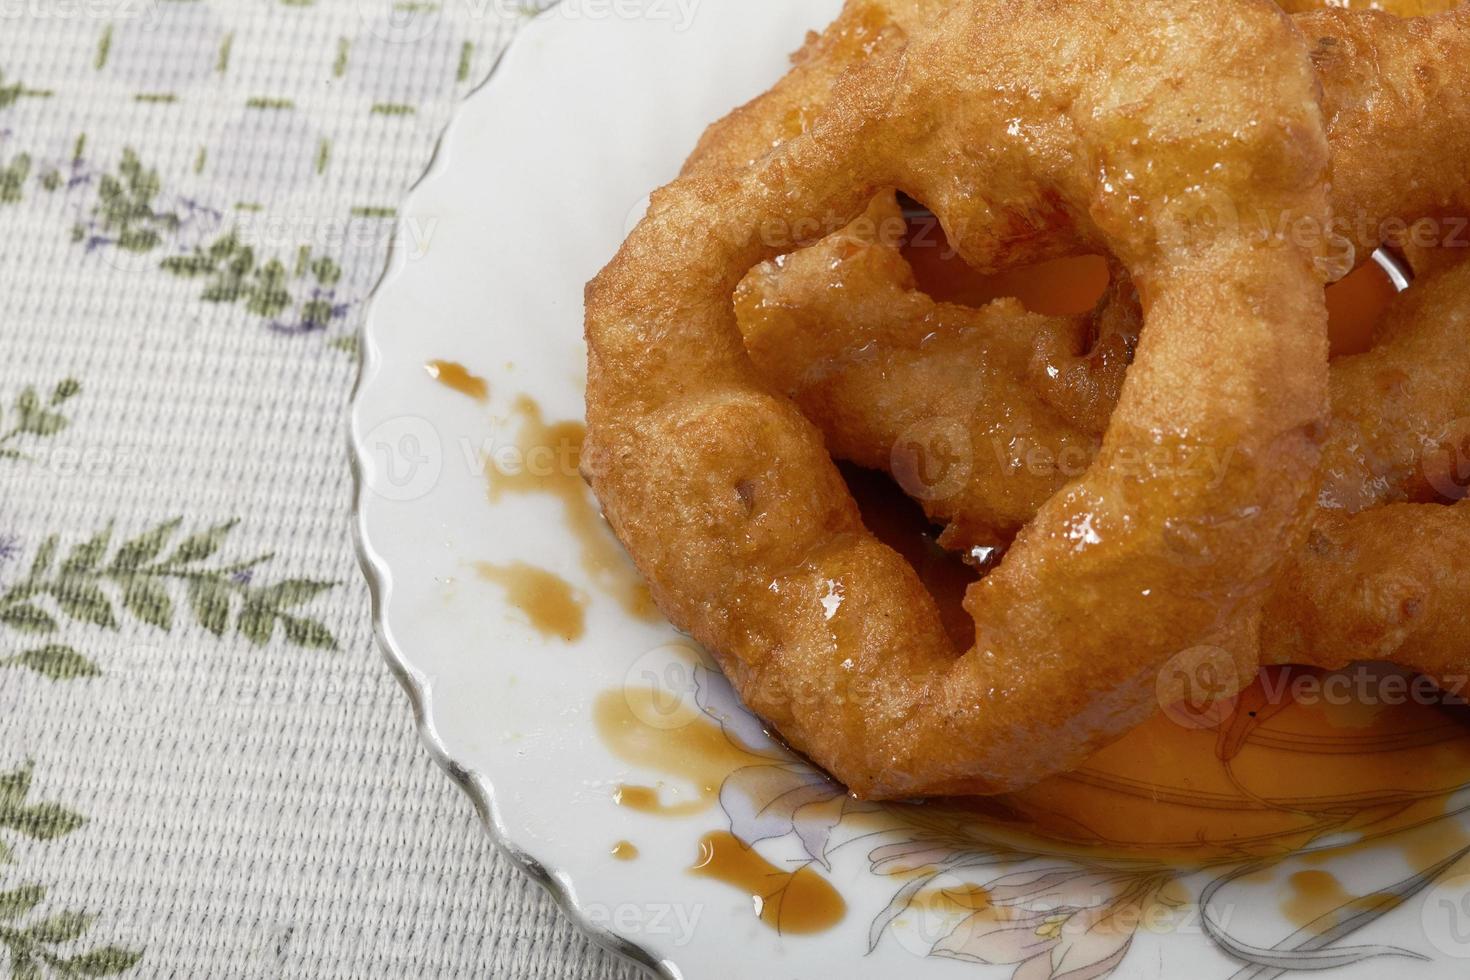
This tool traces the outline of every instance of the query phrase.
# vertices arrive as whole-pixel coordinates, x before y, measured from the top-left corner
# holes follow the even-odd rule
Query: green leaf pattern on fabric
[[[101,671],[95,662],[58,637],[64,621],[114,631],[127,622],[169,632],[184,614],[218,638],[233,630],[257,646],[264,646],[279,633],[290,646],[334,651],[338,644],[328,627],[301,611],[312,600],[337,586],[335,582],[293,577],[274,583],[257,583],[257,573],[275,557],[271,553],[240,561],[211,561],[239,522],[229,521],[179,536],[183,521],[175,517],[116,545],[111,525],[65,549],[59,535],[49,536],[40,546],[26,576],[0,591],[0,626],[22,638],[42,638],[44,644],[0,657],[0,666],[27,669],[55,680],[95,676]]]
[[[280,258],[261,259],[254,248],[242,242],[233,229],[206,245],[195,247],[187,253],[165,257],[159,265],[163,270],[179,277],[200,279],[203,284],[201,298],[206,302],[227,304],[242,303],[249,312],[274,322],[295,307],[295,316],[288,329],[294,332],[308,332],[324,328],[343,314],[330,292],[340,279],[340,269],[330,257],[307,254],[297,261],[298,271],[290,272]],[[310,294],[298,299],[292,284],[301,284]]]
[[[262,833],[239,831],[231,843],[247,866],[198,861],[196,849],[221,834],[210,813],[189,813],[189,832],[127,854],[113,835],[136,835],[140,810],[168,819],[187,799],[135,791],[117,760],[140,748],[171,766],[172,746],[138,725],[110,724],[108,698],[124,670],[201,678],[233,698],[237,684],[296,682],[304,651],[351,646],[354,655],[307,661],[311,683],[375,683],[381,671],[356,625],[363,607],[323,580],[357,581],[349,552],[330,543],[331,482],[301,487],[298,514],[312,532],[272,536],[277,496],[255,492],[282,467],[263,460],[257,479],[202,490],[171,485],[187,468],[124,483],[99,513],[46,457],[87,430],[87,446],[135,455],[190,448],[250,418],[254,396],[303,388],[340,402],[352,380],[363,301],[381,276],[403,194],[421,175],[456,101],[480,83],[524,14],[427,4],[229,3],[208,1],[109,5],[60,22],[32,3],[0,29],[0,222],[14,225],[4,294],[27,316],[0,322],[0,437],[16,425],[19,390],[34,384],[32,405],[68,420],[39,418],[0,446],[0,666],[0,689],[19,696],[10,720],[20,756],[0,760],[0,781],[32,745],[46,745],[37,782],[52,767],[93,822],[58,846],[0,827],[0,883],[0,980],[114,975],[191,976],[212,972],[190,952],[218,949],[213,965],[300,974],[297,957],[328,957],[354,976],[401,972],[402,949],[387,928],[372,938],[385,952],[316,948],[297,909],[243,907],[229,886],[212,890],[204,904],[179,904],[188,889],[234,873],[255,880],[279,830],[295,831],[299,815],[284,810]],[[88,863],[125,875],[154,856],[184,869],[158,878],[137,933],[117,934],[114,889],[85,875]],[[234,418],[190,414],[189,385],[209,385],[216,356],[239,358]],[[198,750],[188,771],[205,785],[240,774],[236,731]],[[471,967],[446,929],[427,935],[418,974],[500,973]],[[314,401],[308,414],[281,419],[281,437],[336,453],[338,440]],[[84,373],[85,393],[58,409],[47,408],[48,386],[84,362],[106,365],[107,377]],[[415,860],[396,824],[360,850]],[[364,739],[359,765],[399,765],[401,755]],[[306,747],[322,717],[311,717],[281,743]],[[312,884],[305,893],[319,911],[341,900]],[[275,646],[269,658],[226,656],[258,642]],[[160,660],[112,661],[137,642]],[[83,734],[61,745],[46,740],[81,718]],[[150,686],[135,693],[167,711],[171,695]],[[364,860],[355,881],[368,888],[379,871]],[[426,800],[422,822],[455,801]],[[255,788],[277,795],[286,781],[268,777]],[[483,919],[461,903],[473,933],[483,932]],[[51,799],[43,792],[22,802],[28,809]],[[282,557],[252,563],[256,548]],[[291,342],[311,332],[322,346]],[[101,684],[76,679],[117,672]],[[241,950],[238,936],[266,944]]]
[[[34,386],[27,386],[17,393],[8,408],[0,402],[0,462],[28,459],[25,448],[38,440],[53,437],[68,427],[70,420],[63,410],[64,406],[81,392],[81,384],[74,379],[68,378],[55,384],[44,399]]]
[[[224,213],[185,198],[174,204],[162,203],[163,187],[158,170],[145,166],[134,149],[126,147],[114,169],[95,172],[80,156],[63,165],[39,166],[30,154],[22,153],[0,161],[0,205],[21,203],[32,180],[46,192],[95,187],[95,198],[71,230],[72,241],[92,251],[109,248],[139,255],[172,250],[158,261],[158,269],[175,277],[200,280],[199,300],[210,304],[239,305],[283,335],[323,332],[345,320],[355,301],[338,296],[343,271],[338,261],[303,244],[293,255],[263,255],[244,239],[238,226],[229,226],[205,244],[176,243],[189,219],[204,219],[217,226],[224,222]],[[0,87],[0,108],[27,92],[22,86]]]
[[[97,918],[76,910],[44,911],[49,890],[38,883],[28,882],[0,890],[0,944],[6,948],[11,978],[67,978],[116,976],[127,972],[141,962],[143,953],[113,945],[78,950],[73,947],[84,943]],[[55,840],[79,830],[85,822],[82,816],[57,803],[31,801],[33,767],[29,763],[18,770],[0,774],[0,865],[15,864],[14,843],[20,839],[42,842]]]

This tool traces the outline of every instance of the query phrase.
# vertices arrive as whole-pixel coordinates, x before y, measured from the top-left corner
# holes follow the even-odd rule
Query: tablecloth
[[[382,271],[395,214],[459,101],[486,78],[516,27],[536,12],[508,0],[0,0],[0,974],[15,977],[636,977],[636,969],[590,945],[487,839],[469,805],[418,744],[407,701],[374,649],[366,589],[354,559],[344,428],[365,304]]]

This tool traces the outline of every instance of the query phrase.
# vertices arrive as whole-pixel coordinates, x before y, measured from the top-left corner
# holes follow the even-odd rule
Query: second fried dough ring
[[[692,173],[661,191],[616,258],[587,288],[589,477],[610,519],[671,619],[713,649],[747,703],[861,796],[1006,791],[1069,767],[1155,710],[1155,673],[1172,655],[1203,641],[1226,643],[1242,663],[1256,663],[1254,641],[1234,624],[1255,619],[1276,566],[1303,534],[1326,406],[1326,318],[1319,275],[1308,250],[1233,227],[1192,223],[1201,210],[1227,203],[1325,226],[1326,138],[1306,46],[1283,14],[1261,0],[1020,0],[952,5],[921,35],[879,34],[874,57],[842,80],[812,129],[740,174]],[[790,247],[765,232],[812,215],[845,225],[886,185],[929,202],[972,264],[989,265],[1017,253],[1082,239],[1106,246],[1141,286],[1148,328],[1093,467],[1043,506],[997,570],[970,591],[965,604],[976,621],[976,648],[954,657],[931,599],[904,560],[868,534],[815,428],[754,373],[729,302],[746,269]],[[1224,454],[1232,461],[1225,474],[1195,464]]]

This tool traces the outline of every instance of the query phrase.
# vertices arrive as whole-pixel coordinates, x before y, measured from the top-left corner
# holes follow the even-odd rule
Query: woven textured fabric
[[[486,76],[525,12],[509,2],[414,4],[376,0],[0,0],[0,927],[0,976],[273,977],[635,977],[639,971],[590,945],[485,837],[469,805],[418,744],[408,704],[373,645],[367,594],[350,545],[351,487],[343,433],[365,303],[383,268],[396,208],[426,166],[456,103]]]

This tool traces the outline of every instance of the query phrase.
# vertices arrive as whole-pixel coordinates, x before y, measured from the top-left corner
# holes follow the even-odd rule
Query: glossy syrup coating
[[[756,364],[822,429],[835,455],[894,474],[897,447],[907,437],[947,436],[968,450],[960,470],[914,494],[934,521],[948,525],[943,542],[959,551],[994,534],[1005,544],[1004,526],[1029,521],[1038,506],[1093,460],[1094,447],[1084,426],[1043,406],[1024,354],[1033,341],[1075,328],[1066,318],[1042,318],[1002,301],[979,310],[943,307],[920,294],[904,274],[898,248],[878,240],[859,240],[851,228],[780,262],[759,266],[741,286],[737,310]],[[1470,482],[1470,280],[1470,262],[1423,276],[1391,301],[1377,324],[1371,350],[1335,360],[1330,369],[1332,416],[1323,450],[1320,510],[1307,546],[1290,558],[1267,605],[1261,632],[1267,661],[1337,668],[1354,659],[1391,661],[1439,677],[1470,673],[1470,633],[1461,625],[1470,602],[1470,508],[1443,505],[1464,498]]]
[[[1067,343],[1068,321],[1034,316],[1006,302],[971,311],[934,303],[919,292],[892,236],[875,235],[892,205],[880,198],[865,219],[811,248],[757,268],[738,291],[737,310],[755,361],[822,429],[834,454],[867,466],[895,473],[904,441],[925,440],[967,453],[940,480],[918,485],[896,474],[933,519],[947,526],[945,543],[958,550],[1001,541],[1092,459],[1093,446],[1077,412],[1048,413],[1038,405],[1046,375],[1023,369],[1021,351]],[[1470,269],[1447,272],[1463,259],[1470,241],[1444,241],[1409,250],[1422,280],[1390,305],[1370,352],[1334,362],[1331,383],[1334,414],[1326,443],[1316,547],[1294,555],[1262,629],[1269,660],[1337,666],[1356,656],[1397,660],[1435,676],[1470,671],[1470,650],[1457,636],[1464,592],[1457,578],[1464,508],[1392,507],[1357,519],[1350,516],[1394,502],[1459,499],[1470,465],[1470,376],[1462,355],[1470,336]],[[1335,174],[1352,175],[1377,167],[1376,195],[1367,205],[1351,180],[1333,191],[1344,209],[1373,207],[1369,229],[1411,228],[1414,219],[1451,214],[1470,187],[1464,155],[1423,164],[1433,147],[1411,134],[1431,126],[1456,147],[1470,132],[1465,106],[1465,11],[1429,22],[1405,23],[1383,14],[1333,14],[1298,19],[1310,35],[1331,114]],[[1117,393],[1113,365],[1084,358],[1051,371],[1093,399],[1105,418]],[[1405,552],[1387,548],[1389,532],[1418,516],[1435,532],[1405,534],[1405,540],[1430,543]],[[1425,100],[1426,80],[1458,86],[1439,112]],[[1356,249],[1372,248],[1383,234],[1354,235]],[[1093,319],[1129,306],[1113,301]]]
[[[1456,239],[1460,253],[1470,246],[1461,217],[1470,214],[1470,7],[1459,6],[1437,16],[1404,19],[1382,11],[1323,10],[1294,18],[1312,46],[1313,61],[1324,84],[1324,105],[1334,156],[1332,186],[1335,239],[1359,263],[1384,241],[1399,244],[1408,238],[1404,219],[1429,219],[1430,239],[1447,244]]]
[[[1330,189],[1334,219],[1320,229],[1305,221],[1293,234],[1322,239],[1323,257],[1335,279],[1363,262],[1386,241],[1438,267],[1454,263],[1470,242],[1470,116],[1470,9],[1456,0],[1280,0],[1308,42],[1323,88],[1323,100],[1334,156]],[[793,69],[767,92],[710,126],[686,164],[685,172],[714,169],[739,170],[808,127],[831,98],[832,83],[847,69],[869,57],[880,32],[919,27],[953,5],[954,0],[849,0],[838,18],[825,32],[813,33],[793,59]],[[1001,241],[1006,250],[982,264],[1014,265],[1030,247],[1037,258],[1078,247],[1077,239],[1036,238],[1024,225]],[[1216,216],[1247,223],[1260,218],[1224,205]],[[1408,220],[1418,219],[1427,245],[1420,243]]]
[[[1093,459],[1098,445],[1089,437],[1091,413],[1059,411],[1043,386],[1052,375],[1085,374],[1104,417],[1111,413],[1123,374],[1114,364],[1085,358],[1035,357],[1097,331],[1097,321],[1131,318],[1131,304],[1112,295],[1093,318],[1042,317],[1003,299],[978,309],[936,303],[919,291],[897,244],[865,235],[861,221],[811,247],[755,268],[737,291],[737,315],[756,365],[822,429],[832,451],[842,459],[894,474],[905,440],[945,442],[965,451],[955,467],[917,485],[900,479],[937,523],[990,529],[1004,539]],[[1375,329],[1371,350],[1334,360],[1329,378],[1333,413],[1323,448],[1321,508],[1353,514],[1387,503],[1435,500],[1446,496],[1435,484],[1455,482],[1433,460],[1457,458],[1470,431],[1470,317],[1470,262],[1426,274],[1388,304]],[[892,207],[879,198],[870,215]]]
[[[1066,327],[995,306],[978,315],[931,303],[913,288],[912,275],[890,240],[876,241],[859,226],[891,221],[892,205],[879,200],[870,214],[811,256],[796,253],[755,271],[740,292],[740,313],[753,353],[765,372],[818,422],[838,456],[885,470],[902,463],[893,450],[900,441],[928,440],[991,451],[965,461],[966,475],[945,474],[943,487],[913,486],[933,518],[949,526],[949,544],[960,549],[1006,538],[1078,469],[1082,430],[1101,431],[1116,398],[1123,368],[1131,357],[1137,317],[1130,303],[1113,302],[1095,314],[1091,334],[1109,338],[1096,321],[1112,322],[1113,345],[1099,343],[1078,361]],[[1470,93],[1470,36],[1466,11],[1428,21],[1405,22],[1385,13],[1354,13],[1334,9],[1296,19],[1309,38],[1324,91],[1334,155],[1333,224],[1326,232],[1328,266],[1341,273],[1383,240],[1398,240],[1421,273],[1449,267],[1470,251],[1470,222],[1454,217],[1470,190]],[[791,136],[779,120],[812,117],[828,97],[835,71],[867,55],[859,42],[879,22],[909,23],[937,8],[870,0],[853,0],[830,30],[809,40],[790,75],[764,95],[710,128],[688,167],[725,166]],[[1413,467],[1414,453],[1380,446],[1428,435],[1411,424],[1398,436],[1383,424],[1362,444],[1338,436],[1326,474],[1328,505],[1360,509],[1397,491],[1367,486],[1394,465]],[[958,328],[988,322],[985,365],[969,364],[986,381],[965,392],[928,375],[956,374],[960,365],[940,363]],[[919,354],[886,348],[902,321],[919,330],[936,317],[945,324]],[[1014,353],[1034,341],[1039,373],[1022,387],[996,339]],[[1344,368],[1339,429],[1355,406],[1392,408],[1350,389],[1362,367]],[[782,352],[797,333],[821,339],[823,350]],[[834,354],[849,363],[814,383],[811,365],[829,363]],[[1037,396],[1060,411],[1060,420],[1034,410]],[[1376,460],[1343,461],[1349,443]],[[903,377],[881,383],[896,359],[904,361]],[[1419,14],[1416,4],[1387,4],[1394,14]],[[982,355],[976,343],[961,343],[971,361]],[[1303,2],[1290,9],[1313,10],[1329,5]],[[1462,150],[1440,156],[1440,145]]]
[[[797,747],[866,797],[1006,791],[1068,768],[1155,711],[1157,672],[1178,652],[1210,642],[1252,667],[1260,655],[1250,630],[1279,563],[1305,535],[1327,407],[1326,316],[1315,249],[1210,217],[1225,205],[1274,218],[1327,222],[1327,141],[1308,49],[1286,16],[1265,0],[1010,0],[954,4],[910,34],[886,26],[808,128],[740,173],[697,169],[654,195],[649,214],[587,291],[588,439],[583,466],[609,517],[669,617],[714,651],[745,700]],[[998,568],[968,592],[977,645],[956,657],[930,598],[907,563],[867,533],[816,428],[750,364],[730,298],[749,268],[792,248],[781,229],[811,228],[807,241],[855,219],[882,188],[895,186],[930,205],[970,263],[986,268],[1094,242],[1125,264],[1142,297],[1146,330],[1093,467],[1041,507]],[[1198,464],[1228,454],[1225,473]]]
[[[1321,10],[1380,11],[1400,17],[1419,17],[1435,15],[1460,6],[1461,0],[1277,0],[1283,9],[1291,13],[1303,13]]]
[[[1273,663],[1306,663],[1335,668],[1354,660],[1387,660],[1417,670],[1457,691],[1470,673],[1470,631],[1464,627],[1470,600],[1470,419],[1470,365],[1464,355],[1470,340],[1470,262],[1421,277],[1400,296],[1379,326],[1374,350],[1334,362],[1332,376],[1334,416],[1324,454],[1321,508],[1305,547],[1291,557],[1266,608],[1262,634],[1264,658]]]
[[[1361,354],[1340,358],[1332,364],[1333,415],[1323,453],[1323,482],[1318,501],[1324,510],[1355,514],[1386,503],[1457,499],[1462,478],[1455,471],[1470,460],[1462,460],[1470,430],[1470,361],[1464,354],[1470,347],[1470,262],[1462,263],[1419,279],[1393,301],[1376,328],[1373,348]]]
[[[1052,318],[1025,311],[1016,300],[1000,300],[979,309],[934,301],[919,288],[899,245],[906,222],[892,192],[880,195],[857,222],[813,246],[755,267],[736,291],[737,318],[756,367],[822,430],[830,453],[841,459],[891,474],[945,531],[944,544],[958,551],[1006,545],[1049,497],[1090,465],[1117,400],[1142,318],[1131,289],[1112,291],[1094,315]]]

